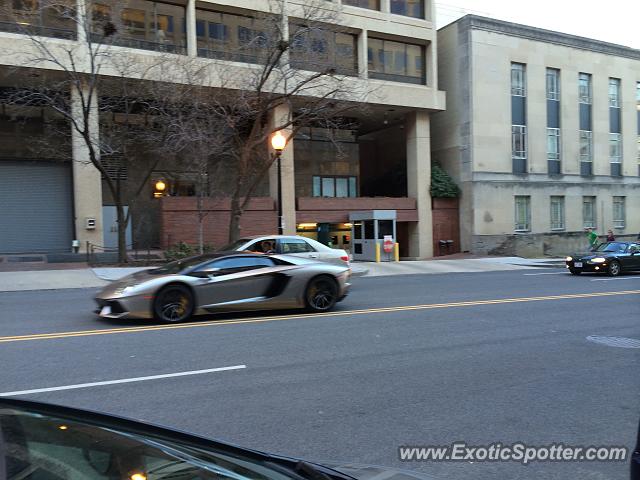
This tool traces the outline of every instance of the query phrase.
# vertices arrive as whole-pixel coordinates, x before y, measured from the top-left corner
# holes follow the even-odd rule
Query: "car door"
[[[629,246],[628,251],[629,256],[627,260],[628,264],[628,269],[633,270],[640,270],[640,243],[634,243]]]
[[[278,242],[278,249],[279,253],[310,259],[320,259],[320,253],[303,238],[291,237],[281,237]]]
[[[210,262],[196,270],[194,274],[208,273],[203,282],[195,287],[197,299],[200,306],[204,308],[236,302],[242,302],[264,296],[268,290],[273,279],[273,275],[278,269],[273,259],[265,256],[242,255],[240,256],[223,258]]]

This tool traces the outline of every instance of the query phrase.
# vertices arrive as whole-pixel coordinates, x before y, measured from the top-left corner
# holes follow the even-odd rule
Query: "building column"
[[[357,43],[357,49],[358,69],[359,77],[366,80],[368,77],[368,32],[365,28],[359,32]]]
[[[384,13],[390,13],[390,0],[381,0],[380,3],[380,11]]]
[[[196,18],[196,13],[195,0],[188,0],[186,10],[186,27],[187,55],[193,57],[197,57],[197,41]]]
[[[432,205],[430,193],[431,169],[430,120],[429,112],[417,111],[407,115],[405,121],[407,156],[407,186],[408,196],[416,199],[418,216],[418,222],[410,222],[409,227],[409,256],[417,258],[428,258],[433,256],[432,213]]]
[[[102,246],[104,242],[103,231],[102,198],[102,180],[100,172],[91,162],[88,149],[85,140],[72,126],[72,169],[73,173],[74,219],[76,238],[79,242],[80,252],[86,252],[86,241]],[[99,123],[97,99],[97,91],[94,89],[91,104],[91,113],[89,119],[89,129],[93,137],[92,142],[98,150]],[[76,87],[71,88],[71,105],[72,113],[78,120],[79,125],[83,125],[82,115],[83,111],[80,93]],[[88,89],[84,87],[83,95],[86,100],[88,96]],[[94,219],[93,227],[89,220]]]
[[[296,229],[295,184],[294,159],[294,144],[293,139],[290,139],[281,155],[281,169],[282,213],[283,233],[286,235],[296,235]],[[288,123],[291,113],[290,108],[286,105],[280,105],[272,110],[270,118],[270,124],[272,129],[284,124]],[[269,180],[270,196],[277,201],[278,183],[277,166],[277,162],[274,162],[269,171]],[[282,132],[287,138],[291,133],[291,128],[287,128]]]

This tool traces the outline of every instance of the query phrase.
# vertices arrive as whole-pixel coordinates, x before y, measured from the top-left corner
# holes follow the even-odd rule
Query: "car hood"
[[[582,253],[576,253],[570,256],[575,260],[587,260],[592,259],[598,257],[605,257],[605,258],[611,255],[613,253],[609,252],[586,252]]]
[[[436,480],[436,477],[420,472],[374,465],[367,465],[348,463],[330,462],[318,462],[319,464],[359,480],[371,480],[375,479],[382,480]]]

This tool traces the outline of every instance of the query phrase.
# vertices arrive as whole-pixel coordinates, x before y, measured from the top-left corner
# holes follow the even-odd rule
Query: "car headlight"
[[[601,257],[596,257],[591,260],[592,263],[603,263],[607,260],[605,258]]]
[[[126,295],[130,293],[134,290],[135,287],[133,286],[127,286],[119,288],[115,290],[114,289],[114,294],[119,296],[122,295]]]
[[[566,259],[567,262],[569,262],[573,260],[574,259],[570,256],[567,256]]]

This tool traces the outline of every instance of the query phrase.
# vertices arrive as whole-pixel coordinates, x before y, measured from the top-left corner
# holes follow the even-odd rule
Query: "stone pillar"
[[[380,3],[380,8],[381,12],[386,13],[390,13],[390,0],[381,0]]]
[[[285,235],[296,235],[295,185],[294,158],[294,144],[293,139],[290,139],[281,155],[281,165],[282,213],[283,231]],[[276,128],[280,125],[287,123],[291,113],[288,105],[280,105],[271,112],[270,124],[272,128]],[[277,168],[275,161],[269,172],[269,176],[270,196],[277,200],[278,183]],[[286,137],[291,133],[291,129],[285,129],[283,133]]]
[[[417,199],[418,222],[410,222],[409,227],[409,256],[419,258],[428,258],[433,256],[432,223],[432,209],[430,191],[431,170],[430,139],[430,117],[428,112],[419,111],[407,114],[405,123],[407,155],[407,184],[408,196]]]
[[[366,80],[368,77],[368,32],[365,28],[359,32],[357,43],[358,69],[359,77]]]
[[[196,19],[196,13],[195,0],[188,0],[186,10],[186,28],[187,54],[192,57],[197,57],[197,42]]]
[[[79,242],[81,252],[85,252],[87,241],[102,246],[104,242],[103,232],[102,199],[102,181],[100,172],[91,162],[87,145],[85,140],[72,126],[72,160],[75,225],[76,238]],[[92,134],[92,143],[98,148],[99,125],[97,99],[97,91],[94,90],[91,102],[91,114],[89,118],[89,130]],[[73,86],[71,92],[71,106],[74,117],[78,119],[78,125],[82,127],[83,123],[82,117],[83,112],[80,92]],[[87,219],[95,219],[95,227],[87,229]],[[86,100],[89,92],[88,88],[84,87],[83,95]]]

